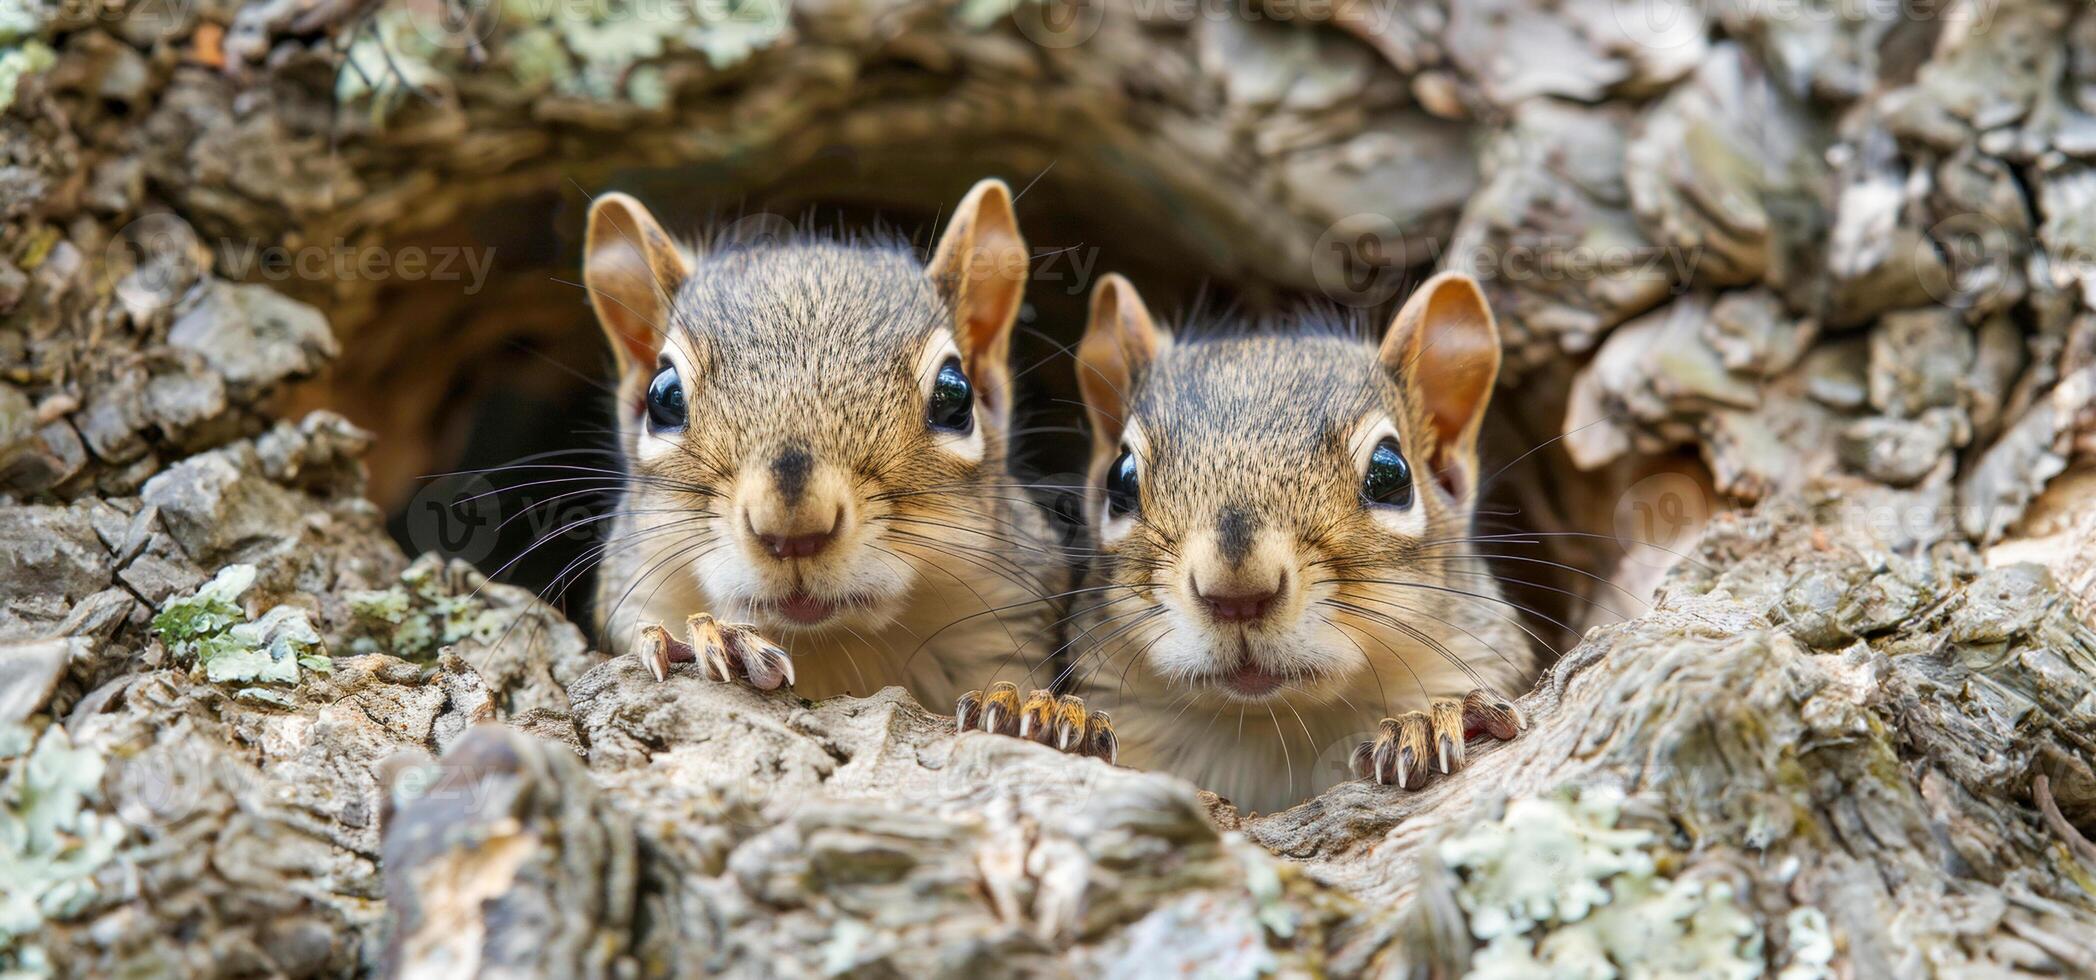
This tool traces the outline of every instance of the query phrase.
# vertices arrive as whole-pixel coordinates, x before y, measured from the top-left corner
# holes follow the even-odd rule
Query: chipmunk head
[[[1012,391],[1006,357],[1029,260],[1004,183],[989,179],[968,193],[927,267],[906,244],[802,240],[688,253],[676,245],[639,202],[619,193],[600,197],[590,210],[584,275],[592,304],[618,358],[621,435],[632,473],[624,503],[639,529],[610,547],[638,549],[648,569],[685,568],[721,613],[782,631],[879,627],[905,611],[923,556],[916,547],[998,494],[978,485],[1002,481]]]
[[[1109,660],[1131,655],[1158,680],[1228,701],[1253,703],[1280,698],[1317,703],[1375,681],[1408,691],[1420,671],[1447,658],[1479,655],[1449,650],[1450,600],[1490,586],[1461,580],[1445,557],[1464,550],[1451,543],[1468,535],[1478,477],[1476,439],[1501,359],[1495,323],[1473,279],[1445,273],[1424,284],[1397,316],[1378,347],[1337,332],[1247,333],[1176,341],[1159,330],[1126,280],[1109,275],[1094,293],[1090,322],[1078,351],[1079,379],[1094,436],[1088,517],[1099,533],[1102,624],[1088,638]]]

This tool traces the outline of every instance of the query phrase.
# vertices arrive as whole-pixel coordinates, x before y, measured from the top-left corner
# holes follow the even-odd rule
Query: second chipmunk
[[[1097,552],[1073,602],[1065,696],[1037,692],[1018,709],[1081,731],[1092,708],[1113,708],[1122,763],[1172,772],[1252,810],[1280,810],[1354,774],[1406,789],[1462,767],[1468,736],[1514,737],[1522,722],[1504,695],[1525,690],[1538,666],[1517,619],[1477,550],[1472,525],[1479,482],[1478,432],[1501,362],[1496,325],[1474,280],[1443,273],[1416,291],[1375,346],[1335,324],[1261,333],[1227,326],[1207,336],[1172,337],[1158,327],[1127,280],[1108,275],[1096,289],[1077,369],[1093,437],[1087,510]],[[962,726],[1011,731],[992,724],[1019,700],[1013,685],[1003,684],[961,700]]]

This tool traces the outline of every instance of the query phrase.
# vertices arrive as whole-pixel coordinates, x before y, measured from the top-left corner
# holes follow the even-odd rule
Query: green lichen
[[[257,571],[252,565],[234,565],[226,568],[191,595],[170,600],[152,621],[154,632],[173,654],[191,663],[213,684],[235,683],[297,685],[303,669],[325,674],[332,670],[323,641],[304,610],[289,606],[277,606],[250,622],[238,600],[253,584]],[[235,696],[281,704],[291,703],[288,695],[279,692],[269,697],[254,698],[250,687]]]
[[[28,0],[0,0],[0,44],[12,44],[36,36],[43,28],[43,17],[37,7]]]
[[[18,45],[0,49],[0,112],[6,112],[15,101],[18,86],[24,78],[44,71],[55,63],[55,55],[51,48],[38,41],[30,40]],[[15,26],[4,12],[0,12],[0,35],[4,35]]]
[[[440,89],[448,72],[464,67],[467,52],[483,53],[526,92],[546,92],[601,101],[626,101],[647,109],[667,106],[671,92],[655,62],[681,54],[698,54],[716,70],[732,67],[784,39],[791,25],[788,0],[502,0],[494,7],[469,7],[470,18],[446,20],[441,3],[408,3],[384,6],[348,50],[348,64],[337,78],[337,98],[347,103],[369,100],[380,117],[404,96]]]
[[[11,727],[0,731],[0,767],[6,774],[0,785],[0,975],[46,975],[52,969],[38,941],[50,921],[72,918],[87,909],[99,896],[94,875],[115,856],[127,833],[117,818],[93,811],[91,804],[100,802],[104,760],[93,750],[75,747],[63,727],[54,724],[33,739],[27,728]]]
[[[971,29],[982,30],[1014,13],[1022,2],[1039,2],[1039,0],[962,0],[955,9],[954,16],[959,23]]]
[[[1826,915],[1819,909],[1808,906],[1801,906],[1790,911],[1785,920],[1789,963],[1777,974],[1777,980],[1830,980],[1835,974],[1831,966],[1836,948]]]
[[[1440,858],[1461,877],[1457,897],[1475,937],[1487,943],[1473,958],[1471,977],[1487,980],[1526,978],[1750,978],[1763,974],[1763,932],[1725,879],[1665,877],[1654,854],[1655,836],[1644,830],[1616,827],[1623,797],[1612,790],[1589,790],[1573,798],[1525,799],[1510,804],[1505,817],[1455,836],[1439,846]]]
[[[784,37],[790,22],[787,0],[585,0],[556,5],[545,0],[506,0],[502,8],[505,22],[519,29],[520,36],[535,29],[552,35],[569,57],[564,68],[549,73],[559,81],[557,92],[603,99],[626,97],[638,102],[649,93],[632,91],[635,66],[679,52],[696,52],[714,68],[726,68],[740,63]],[[541,40],[526,52],[530,59],[528,74],[547,76],[544,63],[548,48]]]
[[[469,640],[492,643],[499,639],[510,621],[472,594],[454,594],[447,586],[440,563],[424,560],[403,571],[398,584],[388,589],[350,593],[347,600],[363,635],[352,642],[352,649],[360,653],[385,653],[405,659],[425,662],[434,658],[442,648]]]
[[[360,32],[344,53],[344,65],[336,74],[336,97],[339,102],[352,105],[369,99],[374,115],[381,117],[403,98],[443,78],[437,63],[447,52],[439,33],[435,44],[423,29],[429,13],[389,7],[371,19],[371,30]]]

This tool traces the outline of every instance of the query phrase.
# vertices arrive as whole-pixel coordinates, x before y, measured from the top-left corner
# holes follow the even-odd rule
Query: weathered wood
[[[0,721],[0,968],[125,972],[1019,973],[1288,970],[1429,975],[1583,966],[1805,976],[2096,972],[2096,643],[2089,631],[2096,418],[2096,223],[2090,222],[2096,11],[2034,0],[1822,11],[1809,5],[1532,2],[1227,6],[838,0],[742,10],[615,5],[596,27],[549,4],[132,1],[0,7]],[[897,693],[810,705],[605,661],[555,611],[458,565],[408,561],[383,533],[381,510],[441,453],[441,423],[510,343],[567,343],[584,309],[543,235],[489,232],[488,214],[567,208],[631,169],[700,174],[691,206],[855,200],[928,213],[984,171],[1039,179],[1063,229],[1190,282],[1210,275],[1257,307],[1307,292],[1373,310],[1433,266],[1477,272],[1506,324],[1510,386],[1497,414],[1506,462],[1559,435],[1507,476],[1531,523],[1584,569],[1585,636],[1522,702],[1533,728],[1414,796],[1352,783],[1285,813],[1247,816],[1182,784],[950,728]],[[496,258],[476,288],[406,266],[409,247]],[[228,611],[189,598],[229,566],[255,569]],[[268,659],[292,622],[312,629],[333,659]],[[1305,766],[1345,758],[1347,746],[1303,746]]]

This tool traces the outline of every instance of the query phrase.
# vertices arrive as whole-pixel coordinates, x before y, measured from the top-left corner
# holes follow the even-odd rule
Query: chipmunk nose
[[[804,447],[789,446],[762,464],[744,484],[740,503],[747,533],[761,551],[778,560],[811,558],[824,552],[843,534],[849,522],[848,510],[837,474],[824,468]]]
[[[1212,618],[1222,623],[1244,623],[1255,622],[1265,618],[1272,610],[1281,594],[1278,588],[1252,592],[1228,593],[1203,591],[1196,583],[1195,588],[1196,596]]]
[[[839,535],[845,524],[845,507],[840,503],[832,510],[820,511],[809,508],[775,509],[752,509],[746,517],[749,532],[766,553],[780,560],[813,557],[826,550]]]
[[[1285,559],[1272,531],[1265,528],[1255,512],[1244,506],[1230,505],[1218,512],[1215,534],[1197,541],[1187,554],[1193,569],[1188,581],[1196,601],[1216,623],[1247,624],[1267,619],[1277,608],[1288,581]],[[1263,530],[1267,539],[1267,547],[1260,548]]]

